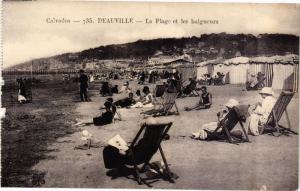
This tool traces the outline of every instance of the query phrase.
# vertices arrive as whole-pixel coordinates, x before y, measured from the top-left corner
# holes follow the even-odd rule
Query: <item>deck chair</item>
[[[247,91],[252,90],[257,90],[262,88],[262,83],[263,85],[266,78],[266,77],[263,78],[258,81],[257,82],[252,88],[249,83],[250,82],[246,83],[246,90],[249,90]]]
[[[164,116],[169,115],[174,105],[176,112],[175,110],[175,114],[179,115],[179,111],[177,106],[176,101],[175,101],[178,95],[178,93],[177,92],[173,93],[169,93],[166,91],[165,91],[162,97],[162,98],[161,102],[155,103],[154,102],[155,106],[154,109],[147,111],[141,113],[143,114],[152,115],[153,117]]]
[[[262,134],[266,131],[272,132],[271,133],[274,137],[275,135],[274,132],[276,132],[279,134],[275,136],[279,136],[283,135],[288,135],[288,133],[299,134],[291,129],[291,127],[289,117],[286,109],[292,98],[294,94],[293,92],[286,91],[282,91],[273,108],[269,116],[267,121],[265,125],[260,126],[260,134]],[[279,124],[279,122],[284,112],[285,112],[286,117],[288,125],[288,128],[285,127]]]
[[[121,115],[118,111],[117,109],[116,111],[113,118],[113,122],[114,124],[116,120],[122,121],[122,119]]]
[[[159,103],[159,97],[160,99],[163,95],[166,89],[166,86],[164,85],[156,85],[154,90],[154,94],[153,98],[154,104],[155,106],[155,103]]]
[[[183,85],[181,88],[183,93],[185,93],[185,88],[189,88],[189,92],[190,91],[187,95],[188,96],[196,96],[196,97],[201,95],[198,93],[199,88],[198,90],[197,88],[197,83],[193,84],[192,85],[190,84],[184,87]]]
[[[238,110],[238,108],[236,107],[232,107],[234,108],[231,108],[223,119],[219,122],[217,127],[213,132],[206,130],[208,136],[208,140],[225,140],[229,142],[230,143],[237,144],[243,142],[250,142],[248,136],[244,127],[243,122],[245,119],[245,117],[241,116],[239,116],[237,112]],[[240,124],[243,134],[245,138],[236,137],[236,136],[231,133],[231,131],[235,128],[238,123]],[[249,109],[249,106],[242,106],[244,107],[248,107]],[[221,131],[218,130],[221,129]]]
[[[170,170],[165,156],[161,146],[161,143],[164,138],[172,125],[172,122],[168,123],[146,124],[147,123],[142,124],[140,129],[135,137],[131,143],[125,157],[127,158],[125,164],[134,167],[134,172],[135,178],[133,179],[139,183],[137,184],[144,184],[150,187],[153,187],[146,181],[153,179],[151,178],[142,177],[142,172],[144,172],[147,166],[154,170],[163,178],[170,182],[174,183],[173,176],[172,172]],[[154,155],[158,150],[162,158],[165,168],[166,169],[162,172],[154,167],[150,162]],[[141,168],[137,167],[141,165]],[[142,135],[143,131],[145,133]]]
[[[213,84],[216,85],[224,85],[223,79],[225,76],[226,75],[223,75],[219,76],[217,78],[213,78]]]

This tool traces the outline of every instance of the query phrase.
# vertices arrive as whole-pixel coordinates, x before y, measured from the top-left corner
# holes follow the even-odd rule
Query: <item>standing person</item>
[[[26,89],[24,81],[20,78],[21,79],[17,79],[18,87],[18,102],[21,103],[25,103],[27,102],[26,95]]]
[[[251,114],[248,128],[249,128],[250,133],[255,136],[259,135],[259,131],[258,126],[266,123],[271,112],[276,102],[276,100],[273,95],[274,94],[272,88],[270,87],[264,87],[259,94],[260,94],[263,100],[262,101],[257,103],[254,112]]]
[[[79,83],[80,81],[80,97],[82,102],[84,101],[88,101],[87,91],[88,85],[88,78],[86,74],[84,74],[84,70],[81,69],[80,72]]]
[[[95,78],[94,80],[94,76],[92,72],[90,72],[89,77],[89,82],[94,82]]]
[[[194,109],[198,110],[203,109],[207,109],[211,107],[212,103],[212,97],[211,92],[210,94],[207,90],[207,87],[206,86],[202,86],[201,89],[202,93],[200,97],[199,103],[196,106],[192,107],[187,107],[183,108],[187,111],[190,111]]]

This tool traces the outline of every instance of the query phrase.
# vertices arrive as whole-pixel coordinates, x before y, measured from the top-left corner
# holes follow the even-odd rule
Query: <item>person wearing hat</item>
[[[215,130],[218,126],[220,121],[225,117],[231,108],[236,107],[242,107],[238,101],[234,99],[230,98],[232,99],[227,100],[229,101],[223,106],[225,106],[222,110],[217,113],[218,122],[211,122],[203,125],[200,131],[196,132],[197,133],[192,133],[192,137],[190,138],[196,139],[205,140],[209,138],[207,132],[205,131],[209,131],[211,132],[215,131]],[[219,129],[219,133],[221,130],[222,129]]]
[[[266,123],[269,116],[276,102],[276,100],[273,95],[274,95],[274,93],[271,87],[264,87],[259,93],[263,99],[262,102],[258,102],[255,106],[255,108],[253,112],[250,117],[248,128],[251,134],[255,136],[259,135],[259,132],[258,127]]]
[[[88,75],[84,74],[84,70],[81,69],[79,72],[80,74],[79,80],[80,86],[80,97],[82,102],[84,101],[88,101],[87,91],[88,87],[88,81],[89,81],[87,76]]]
[[[231,108],[236,107],[240,104],[239,103],[237,100],[231,98],[231,99],[227,100],[229,101],[223,106],[225,106],[222,110],[217,113],[218,122],[211,122],[203,125],[200,131],[193,133],[192,134],[191,138],[196,139],[205,140],[208,138],[208,134],[207,134],[206,130],[211,132],[215,130],[218,126],[219,122],[223,119]],[[220,131],[222,130],[221,128]]]
[[[187,107],[183,108],[187,111],[190,111],[194,109],[199,110],[203,109],[207,109],[211,107],[212,103],[212,95],[207,91],[207,87],[206,86],[202,86],[201,89],[202,93],[200,97],[200,99],[197,105],[193,107]]]

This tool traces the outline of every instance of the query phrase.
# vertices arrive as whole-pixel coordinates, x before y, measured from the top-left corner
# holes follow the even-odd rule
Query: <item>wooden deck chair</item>
[[[159,103],[159,97],[160,99],[163,95],[166,89],[166,86],[164,85],[156,85],[154,90],[154,94],[153,99],[154,99],[153,102],[154,106],[156,103]]]
[[[128,150],[127,155],[131,160],[126,164],[134,166],[135,173],[136,177],[136,181],[140,184],[144,183],[145,184],[150,187],[152,186],[146,181],[150,178],[142,178],[141,173],[147,166],[156,171],[157,173],[170,182],[174,183],[173,177],[161,146],[161,142],[166,135],[172,125],[172,121],[170,123],[142,124],[140,129],[135,137],[131,143]],[[150,161],[154,155],[158,150],[162,158],[166,171],[162,172],[153,167]],[[143,137],[141,138],[142,131],[144,132]],[[140,169],[138,165],[143,165]]]
[[[275,132],[279,133],[276,136],[284,135],[282,134],[288,135],[288,133],[299,134],[291,129],[291,127],[289,117],[286,109],[292,98],[294,94],[293,92],[286,91],[282,91],[273,108],[269,116],[266,124],[261,126],[260,133],[261,134],[262,134],[266,131],[270,131],[272,135],[274,135],[275,136],[274,132]],[[284,112],[285,112],[286,117],[288,125],[288,128],[285,127],[279,124],[279,122]]]
[[[157,103],[156,102],[155,108],[158,104],[159,107],[156,109],[155,109],[148,111],[144,112],[144,114],[149,114],[155,117],[162,116],[164,116],[169,115],[173,107],[175,107],[175,114],[179,115],[179,111],[177,106],[176,101],[175,101],[178,95],[178,93],[168,93],[166,90],[164,94],[163,94],[161,102]]]
[[[253,87],[249,87],[251,86],[246,84],[246,88],[248,91],[251,90],[257,90],[263,88],[261,86],[264,82],[266,78],[266,77],[263,78],[258,81],[257,82]]]
[[[236,107],[234,107],[230,109],[226,115],[218,124],[217,128],[212,132],[211,131],[205,130],[207,132],[209,139],[207,140],[216,140],[214,139],[222,140],[226,140],[230,143],[237,144],[243,142],[250,142],[246,131],[243,124],[243,119],[240,119],[242,118],[238,116]],[[231,132],[236,126],[238,123],[240,124],[243,134],[245,138],[241,138],[234,136]],[[218,130],[221,129],[221,131]]]

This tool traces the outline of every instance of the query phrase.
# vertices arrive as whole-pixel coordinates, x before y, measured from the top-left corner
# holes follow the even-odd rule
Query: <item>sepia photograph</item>
[[[3,114],[1,121],[1,188],[58,188],[133,189],[236,190],[298,190],[299,120],[299,65],[300,3],[266,3],[132,2],[67,1],[2,1],[2,21],[1,110]]]

